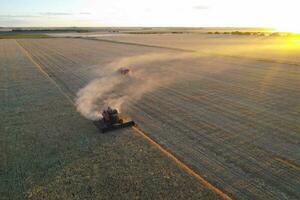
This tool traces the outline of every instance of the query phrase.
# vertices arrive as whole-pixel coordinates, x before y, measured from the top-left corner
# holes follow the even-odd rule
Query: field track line
[[[178,48],[172,47],[167,47],[163,46],[153,45],[138,43],[130,42],[126,42],[114,40],[105,39],[91,38],[79,38],[82,39],[95,41],[102,42],[106,42],[120,44],[130,45],[137,46],[147,47],[163,49],[176,51],[189,52],[196,52],[195,50],[185,49]]]
[[[272,63],[279,64],[283,64],[295,66],[300,66],[300,63],[296,62],[292,62],[285,60],[275,60],[266,58],[254,57],[245,56],[237,55],[231,55],[219,53],[211,53],[203,51],[201,51],[193,49],[180,48],[163,46],[153,45],[136,42],[129,42],[117,40],[104,39],[96,38],[85,38],[83,37],[79,39],[81,39],[97,41],[107,42],[120,44],[131,45],[147,47],[158,48],[162,49],[178,51],[195,53],[199,53],[205,55],[210,55],[226,57],[230,58],[241,59],[255,60],[256,61]]]
[[[16,40],[15,40],[18,45],[20,48],[28,58],[38,69],[38,70],[48,78],[48,80],[50,80],[52,84],[54,84],[59,90],[67,99],[73,106],[74,104],[74,103],[72,99],[68,96],[56,82],[55,80],[50,77],[48,73],[44,70],[42,66],[41,66],[34,60],[29,52]]]
[[[288,166],[293,168],[299,171],[300,169],[300,167],[294,164],[287,160],[277,157],[274,159],[286,165],[288,165]]]
[[[135,126],[134,125],[133,129],[135,132],[145,139],[152,145],[158,149],[160,151],[167,157],[176,163],[177,166],[191,176],[195,177],[196,179],[206,187],[217,194],[221,197],[226,200],[232,200],[228,195],[219,189],[214,186],[201,176],[198,174],[184,163],[178,159],[178,158],[155,141],[151,138],[139,128]],[[32,63],[37,67],[39,71],[43,74],[52,82],[67,99],[71,104],[75,106],[74,102],[62,89],[56,82],[55,80],[50,77],[48,73],[44,70],[42,66],[37,63],[32,57],[30,53],[16,40],[16,42],[21,49]]]
[[[177,166],[190,175],[194,177],[206,187],[214,192],[226,200],[231,200],[231,198],[225,193],[219,189],[214,186],[206,180],[201,176],[194,171],[184,163],[174,156],[174,155],[164,148],[159,144],[152,139],[138,127],[134,126],[133,129],[140,135],[144,138],[151,144],[161,151],[164,155],[174,161],[177,165]]]

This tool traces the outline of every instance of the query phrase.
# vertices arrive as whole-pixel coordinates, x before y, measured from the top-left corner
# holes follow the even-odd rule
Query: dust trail
[[[175,73],[168,70],[170,66],[170,61],[193,56],[190,54],[147,54],[138,56],[124,58],[111,63],[105,66],[102,66],[99,71],[95,71],[100,77],[92,81],[86,86],[78,91],[77,96],[75,101],[77,109],[82,115],[89,119],[94,120],[101,118],[100,111],[108,106],[115,108],[120,111],[126,111],[126,104],[135,102],[141,98],[143,94],[154,90],[160,86],[164,86],[171,83],[178,78],[178,73]],[[120,73],[119,69],[124,67],[130,69],[129,73],[125,75]]]

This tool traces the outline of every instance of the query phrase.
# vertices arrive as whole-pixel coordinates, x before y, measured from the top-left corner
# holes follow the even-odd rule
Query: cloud
[[[91,13],[89,12],[81,12],[78,14],[83,15],[91,15]]]
[[[43,13],[31,14],[0,14],[0,19],[16,19],[33,18],[39,18],[47,16],[63,16],[80,15],[91,15],[91,13],[87,12],[72,13],[70,12],[41,12]]]
[[[75,13],[63,12],[42,12],[44,13],[39,13],[40,15],[53,16],[63,16],[68,15],[72,15]]]
[[[192,7],[197,10],[204,10],[209,9],[209,7],[204,5],[199,5]]]
[[[31,18],[38,17],[40,16],[34,15],[0,15],[0,18]]]
[[[23,19],[15,18],[1,18],[0,16],[0,26],[3,27],[19,26],[23,26],[23,25],[28,23],[28,21]]]
[[[63,16],[78,15],[91,15],[91,13],[89,12],[81,12],[77,13],[71,12],[42,12],[44,13],[39,13],[40,15],[45,16]]]

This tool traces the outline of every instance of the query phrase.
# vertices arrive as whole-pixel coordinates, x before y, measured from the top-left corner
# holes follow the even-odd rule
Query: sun
[[[275,31],[283,32],[298,33],[300,33],[300,26],[295,26],[289,25],[291,26],[286,25],[285,26],[281,26],[274,28],[277,30]]]

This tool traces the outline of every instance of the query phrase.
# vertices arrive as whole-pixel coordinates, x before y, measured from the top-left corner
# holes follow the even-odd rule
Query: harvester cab
[[[134,121],[130,121],[124,122],[123,119],[120,118],[119,113],[117,109],[113,109],[110,107],[108,107],[102,111],[102,119],[98,120],[99,121],[94,121],[94,123],[101,131],[103,133],[114,130],[129,127],[131,127],[135,125],[135,123]]]
[[[109,108],[103,110],[102,113],[103,121],[107,124],[111,124],[111,125],[119,123],[123,123],[123,120],[119,118],[119,114],[117,110],[118,109],[112,109],[111,107],[107,107]]]

